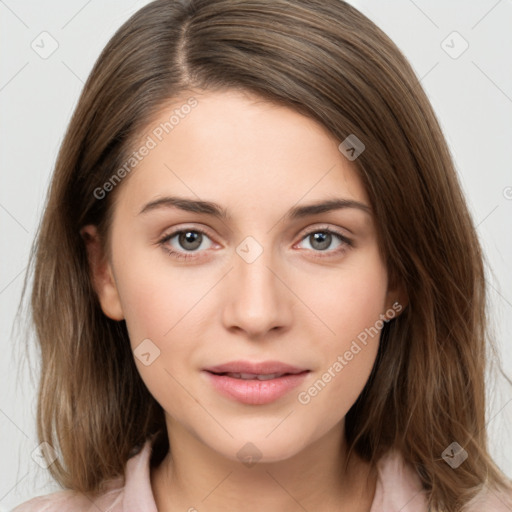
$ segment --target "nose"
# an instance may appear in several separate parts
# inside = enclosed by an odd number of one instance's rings
[[[291,323],[293,295],[285,284],[282,274],[272,257],[270,250],[263,250],[262,254],[254,261],[248,262],[238,254],[234,254],[233,270],[226,276],[226,299],[222,315],[225,328],[232,331],[243,331],[249,338],[261,338],[266,336],[270,331],[285,330]]]

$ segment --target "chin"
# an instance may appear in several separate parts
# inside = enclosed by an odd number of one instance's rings
[[[246,431],[240,436],[235,435],[234,439],[230,439],[228,445],[224,444],[219,447],[218,438],[209,446],[227,459],[236,462],[238,462],[250,467],[257,463],[274,463],[284,461],[296,455],[305,448],[304,439],[304,434],[296,432],[296,435],[292,435],[288,432],[281,436],[272,434],[267,438],[268,431],[265,433]]]

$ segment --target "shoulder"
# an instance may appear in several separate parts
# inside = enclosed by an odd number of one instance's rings
[[[147,441],[139,453],[129,459],[126,464],[124,474],[105,483],[103,491],[92,497],[73,490],[63,490],[42,496],[38,496],[17,506],[12,512],[96,512],[100,511],[111,512],[121,512],[129,510],[136,510],[140,512],[157,512],[152,492],[150,477],[150,467],[151,441]]]
[[[92,498],[82,493],[70,490],[59,491],[45,495],[35,497],[17,506],[11,512],[60,512],[64,511],[69,512],[96,512],[99,510],[107,510],[111,512],[121,511],[120,505],[121,505],[124,491],[121,478],[112,482],[108,489]]]
[[[420,479],[413,466],[406,461],[398,450],[392,449],[383,456],[377,463],[377,469],[378,473],[374,501],[370,512],[378,512],[392,510],[399,510],[402,512],[428,512],[428,506],[427,494],[423,487]]]
[[[500,489],[491,489],[486,487],[481,491],[464,507],[463,512],[480,512],[483,510],[491,512],[512,512],[512,490]]]
[[[406,461],[398,450],[392,449],[377,462],[378,478],[373,507],[370,512],[378,512],[392,510],[399,510],[403,512],[428,512],[428,496],[414,467]],[[485,486],[472,500],[463,507],[462,512],[512,512],[512,491],[504,489],[491,489]]]

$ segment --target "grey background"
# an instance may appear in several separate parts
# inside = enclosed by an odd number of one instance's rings
[[[0,0],[0,46],[2,53],[0,64],[0,162],[1,176],[0,199],[0,312],[0,512],[8,510],[30,497],[58,489],[46,473],[30,456],[36,447],[35,418],[37,376],[37,352],[33,349],[31,367],[23,357],[23,333],[13,331],[13,322],[20,295],[29,249],[37,228],[51,171],[66,128],[84,82],[97,56],[117,28],[146,1],[129,2],[118,0],[30,1]],[[512,328],[512,220],[512,155],[510,149],[512,136],[512,0],[449,1],[435,0],[352,0],[353,4],[379,25],[397,44],[410,60],[438,115],[453,155],[486,254],[492,319],[505,370],[512,376],[512,346],[510,336]],[[512,390],[499,378],[489,382],[489,432],[492,453],[497,464],[512,477]],[[39,44],[40,52],[51,48],[51,38],[39,35],[46,30],[58,44],[56,52],[44,59],[30,46]],[[464,39],[469,46],[462,54],[454,58],[465,46]],[[41,37],[47,38],[42,49]]]

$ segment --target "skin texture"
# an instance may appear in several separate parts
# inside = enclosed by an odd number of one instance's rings
[[[335,510],[344,504],[345,510],[362,511],[370,509],[377,476],[357,457],[345,472],[344,418],[367,381],[377,353],[378,336],[369,339],[368,343],[307,405],[298,402],[298,392],[309,389],[348,349],[359,334],[377,322],[401,296],[398,290],[390,290],[371,212],[349,207],[290,221],[284,217],[290,208],[336,197],[357,201],[369,206],[367,194],[351,163],[338,151],[338,141],[316,122],[294,111],[237,91],[209,92],[193,92],[199,104],[156,145],[119,187],[111,229],[111,259],[104,257],[94,225],[85,227],[91,238],[88,248],[95,286],[105,315],[126,322],[133,350],[148,338],[161,353],[148,367],[136,358],[137,367],[146,386],[165,411],[172,454],[151,475],[156,502],[160,511],[197,509],[211,511],[229,510],[264,511]],[[310,370],[303,385],[266,406],[242,404],[219,394],[206,380],[203,368],[239,359],[256,361],[277,360]],[[229,212],[227,220],[165,206],[140,214],[146,204],[170,195],[216,202]],[[207,234],[196,251],[179,244],[178,236],[160,245],[158,240],[178,229],[203,229]],[[248,235],[254,238],[264,252],[249,264],[235,250]],[[262,458],[251,468],[241,463],[236,453],[249,441],[258,448]],[[142,140],[191,95],[172,101],[147,128]],[[331,229],[352,240],[349,246],[334,235],[326,250],[310,234]],[[193,256],[186,261],[168,254],[168,248]]]

